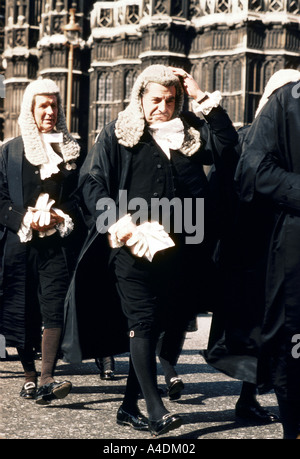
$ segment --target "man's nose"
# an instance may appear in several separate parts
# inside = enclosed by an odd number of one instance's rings
[[[161,112],[165,112],[166,110],[166,105],[167,107],[166,102],[166,100],[165,102],[164,100],[160,102],[159,105],[159,111]]]
[[[54,112],[53,108],[50,106],[49,105],[46,109],[46,113],[50,115],[52,115]]]

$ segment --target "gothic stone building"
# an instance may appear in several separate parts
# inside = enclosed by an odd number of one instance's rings
[[[27,83],[38,77],[49,77],[55,80],[61,89],[63,100],[67,102],[67,86],[69,45],[64,33],[64,26],[69,22],[70,8],[76,8],[76,21],[81,27],[81,35],[74,50],[71,130],[89,149],[96,136],[105,124],[116,117],[117,113],[125,107],[128,102],[134,80],[144,67],[156,63],[183,67],[195,77],[204,91],[221,90],[223,97],[223,103],[235,125],[239,127],[252,121],[260,97],[267,81],[274,72],[282,68],[300,69],[300,0],[118,0],[112,1],[72,0],[0,0],[0,77],[5,78],[5,98],[0,98],[0,140],[6,140],[19,134],[17,121],[23,93]]]

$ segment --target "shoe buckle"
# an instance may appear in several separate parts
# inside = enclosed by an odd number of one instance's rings
[[[34,382],[29,382],[25,383],[23,387],[24,387],[25,390],[34,389],[36,386]]]

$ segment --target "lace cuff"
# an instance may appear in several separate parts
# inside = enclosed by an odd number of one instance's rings
[[[64,221],[55,226],[57,227],[56,228],[59,233],[61,237],[65,237],[69,235],[72,231],[74,228],[74,224],[72,218],[68,215],[63,212],[59,209],[53,208],[54,211],[60,216],[64,218]]]
[[[218,106],[219,106],[220,102],[222,98],[220,91],[216,91],[212,93],[205,92],[205,93],[208,97],[201,103],[200,104],[194,100],[192,102],[192,106],[194,113],[198,113],[200,112],[204,114],[202,115],[208,115],[212,109]]]
[[[33,218],[33,212],[30,210],[28,210],[25,215],[22,222],[19,230],[18,233],[17,233],[22,243],[26,243],[32,239],[32,230],[31,225]]]
[[[46,237],[52,235],[57,231],[58,231],[61,237],[65,237],[69,235],[74,228],[74,224],[71,217],[60,210],[53,208],[57,214],[64,218],[64,221],[58,224],[53,228],[46,231],[40,232],[38,234],[40,238]],[[21,226],[17,234],[23,244],[32,240],[32,233],[33,235],[31,224],[33,220],[33,212],[29,209],[26,213],[21,224]]]

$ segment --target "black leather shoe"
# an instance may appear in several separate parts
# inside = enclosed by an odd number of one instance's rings
[[[37,388],[35,383],[33,382],[28,382],[23,385],[23,386],[20,393],[20,396],[26,399],[35,399],[36,394],[36,390]]]
[[[100,373],[100,379],[103,380],[114,380],[115,378],[114,372],[110,370],[106,370],[102,373]]]
[[[256,422],[264,424],[274,423],[275,422],[279,422],[279,419],[277,415],[262,407],[258,402],[254,404],[245,404],[237,402],[235,409],[235,415],[242,420]]]
[[[170,400],[178,400],[181,396],[181,392],[184,388],[184,385],[182,381],[179,377],[173,377],[172,379],[171,377],[170,383],[167,390],[168,395]]]
[[[36,396],[36,403],[41,405],[45,405],[50,404],[52,400],[57,399],[62,399],[68,395],[72,387],[71,381],[67,381],[59,382],[56,381],[42,386],[38,390]]]
[[[100,371],[100,379],[103,380],[113,380],[115,376],[114,371],[115,367],[114,358],[110,356],[108,357],[101,358],[97,358],[96,357],[95,362],[98,367]]]
[[[158,436],[166,433],[181,426],[182,424],[182,419],[177,415],[173,415],[170,413],[165,414],[160,420],[156,421],[153,421],[149,420],[149,429],[152,435],[154,436]]]
[[[148,423],[148,419],[141,413],[139,411],[135,414],[134,415],[124,411],[122,407],[121,406],[118,410],[117,415],[117,424],[121,425],[130,426],[134,428],[136,430],[148,430],[149,426]]]

